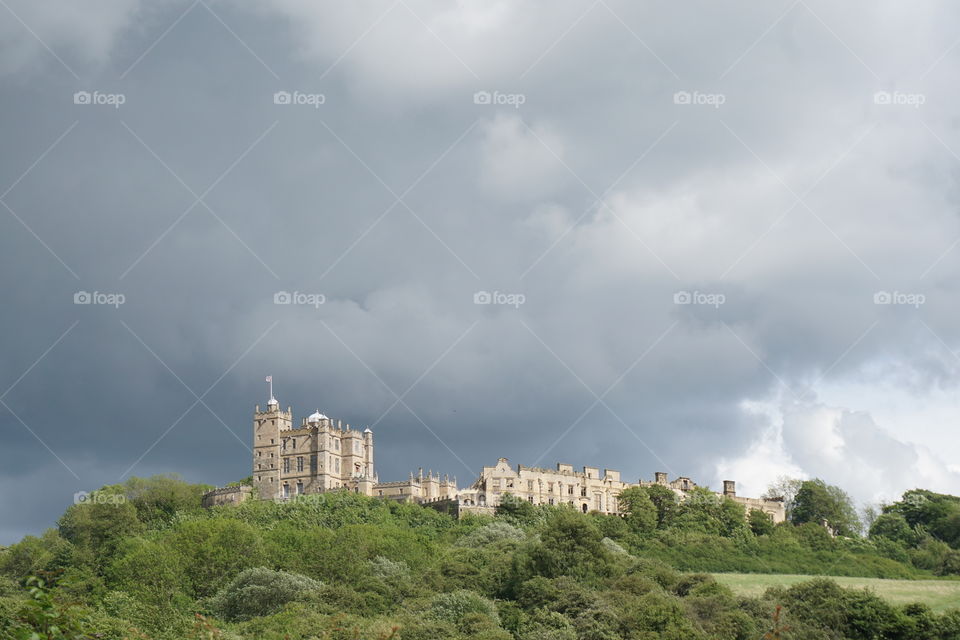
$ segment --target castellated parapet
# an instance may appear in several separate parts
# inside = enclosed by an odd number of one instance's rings
[[[256,407],[253,424],[254,437],[252,482],[255,495],[260,499],[272,500],[287,499],[293,496],[344,489],[371,496],[377,481],[373,453],[373,432],[369,429],[359,431],[344,425],[341,420],[334,421],[318,411],[303,419],[300,425],[294,427],[292,408],[282,411],[276,401],[272,399],[264,412]]]
[[[257,405],[253,418],[253,455],[252,486],[231,486],[209,492],[202,498],[205,507],[240,503],[248,499],[283,501],[299,496],[334,491],[349,491],[383,499],[424,504],[455,515],[466,513],[493,513],[504,495],[508,493],[534,504],[568,504],[585,513],[589,511],[620,515],[619,494],[629,487],[661,486],[672,490],[681,501],[698,485],[688,477],[680,476],[671,482],[666,472],[656,472],[652,481],[626,482],[617,470],[587,466],[578,471],[570,464],[558,463],[555,469],[518,465],[514,470],[506,458],[500,458],[495,466],[484,466],[479,476],[467,489],[458,489],[456,478],[420,469],[405,480],[380,483],[374,467],[374,438],[371,429],[356,430],[317,411],[294,426],[292,407],[282,410],[272,395],[264,411]],[[722,492],[713,494],[719,499],[731,499],[748,509],[758,509],[770,515],[776,523],[785,521],[784,501],[736,496],[735,481],[725,480]]]

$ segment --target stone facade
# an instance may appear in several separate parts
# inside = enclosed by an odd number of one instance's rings
[[[235,485],[222,488],[216,489],[205,494],[202,498],[202,507],[207,508],[216,506],[231,505],[236,505],[250,498],[253,494],[253,488],[249,486]]]
[[[294,427],[292,409],[281,410],[277,401],[273,397],[263,412],[258,405],[254,413],[253,488],[257,498],[268,500],[288,499],[294,496],[343,489],[372,496],[377,482],[373,458],[373,433],[369,428],[361,432],[317,412]]]
[[[253,418],[253,461],[252,486],[233,486],[214,490],[203,495],[203,506],[208,507],[239,503],[251,498],[266,500],[286,500],[301,495],[343,490],[383,499],[424,504],[458,516],[467,513],[493,513],[503,495],[509,493],[537,505],[570,505],[582,512],[595,511],[608,514],[621,514],[618,496],[625,488],[658,485],[670,488],[681,501],[698,485],[683,475],[670,482],[665,472],[655,472],[653,481],[625,482],[618,471],[586,466],[579,470],[568,464],[558,463],[555,469],[521,466],[512,468],[506,458],[500,458],[495,466],[484,466],[479,476],[468,489],[458,489],[456,479],[420,469],[417,475],[411,473],[407,480],[380,483],[374,467],[374,439],[371,429],[356,430],[317,411],[294,426],[292,408],[282,411],[277,400],[271,396],[265,411],[256,406]],[[759,509],[771,515],[775,523],[785,520],[783,500],[737,497],[734,481],[723,482],[723,492],[714,494],[719,498],[726,497],[744,505],[746,509]]]
[[[425,477],[421,467],[417,476],[411,473],[406,481],[400,481],[380,483],[374,486],[374,496],[397,501],[422,503],[445,499],[455,499],[459,492],[456,483],[456,478],[451,479],[447,476],[441,476],[430,471]]]
[[[583,512],[596,511],[608,514],[621,514],[618,502],[619,494],[625,489],[632,487],[664,486],[672,490],[680,500],[686,499],[687,494],[698,486],[690,478],[682,476],[670,482],[665,472],[655,472],[653,481],[624,482],[618,471],[585,466],[578,472],[570,464],[558,463],[555,470],[519,465],[514,470],[506,458],[500,458],[495,466],[483,468],[478,478],[470,488],[459,492],[460,512],[488,512],[499,504],[503,495],[508,493],[537,505],[544,504],[556,505],[567,504]],[[727,497],[743,505],[747,509],[759,509],[771,515],[775,523],[785,521],[784,501],[736,496],[734,481],[724,481],[724,492],[714,494],[718,498]]]

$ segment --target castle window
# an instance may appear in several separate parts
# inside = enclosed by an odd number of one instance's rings
[[[303,457],[297,457],[297,471],[299,472],[303,472],[304,468],[304,461]]]
[[[312,454],[310,457],[310,470],[311,474],[316,474],[317,470],[318,463],[318,459],[316,454]]]
[[[574,493],[574,487],[573,485],[569,485],[568,488],[568,493],[569,495],[573,495]]]
[[[339,439],[335,439],[335,449],[339,450],[340,448],[340,441]]]
[[[335,461],[335,466],[336,472],[340,472],[340,460],[338,457]]]
[[[290,459],[288,458],[284,458],[283,463],[283,472],[285,473],[289,473],[290,471]]]
[[[527,487],[528,491],[533,491],[533,482],[532,480],[528,480],[527,483]]]
[[[553,482],[549,482],[548,485],[548,491],[549,493],[553,493],[554,489],[554,484]]]
[[[290,488],[288,484],[284,484],[282,487],[282,497],[287,498],[289,497],[290,493]]]
[[[528,501],[531,503],[535,502],[534,501],[534,497],[532,494],[528,496]]]
[[[296,487],[297,496],[303,494],[304,486],[302,482],[303,481],[298,481]]]
[[[295,449],[296,449],[297,443],[296,438],[292,438],[292,448]]]
[[[581,490],[581,497],[586,497],[587,495],[587,489],[586,487],[582,487]]]

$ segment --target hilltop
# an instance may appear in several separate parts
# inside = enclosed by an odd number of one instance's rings
[[[506,495],[494,516],[469,514],[459,520],[420,505],[376,499],[344,491],[305,496],[287,502],[255,501],[204,509],[200,498],[210,487],[189,484],[172,477],[154,477],[106,487],[67,509],[54,528],[0,551],[0,636],[66,638],[249,638],[253,639],[362,638],[529,640],[620,639],[754,639],[775,628],[790,627],[778,637],[811,640],[845,638],[960,639],[960,610],[935,613],[926,604],[893,604],[869,591],[842,588],[831,580],[815,579],[743,597],[717,581],[707,571],[823,574],[914,579],[951,575],[956,552],[948,541],[956,498],[926,492],[887,507],[865,537],[836,535],[821,524],[748,520],[732,501],[663,502],[645,488],[630,489],[627,516],[580,512],[568,506],[533,505]],[[811,505],[802,492],[793,500],[793,514]]]

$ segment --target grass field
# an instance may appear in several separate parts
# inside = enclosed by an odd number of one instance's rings
[[[895,604],[919,602],[929,605],[934,611],[942,612],[950,608],[960,608],[960,581],[948,580],[909,580],[829,576],[841,586],[848,588],[868,588],[881,597]],[[751,574],[717,573],[713,574],[717,581],[728,586],[738,595],[751,596],[760,596],[768,587],[780,585],[788,586],[817,577],[816,576],[789,574]]]

